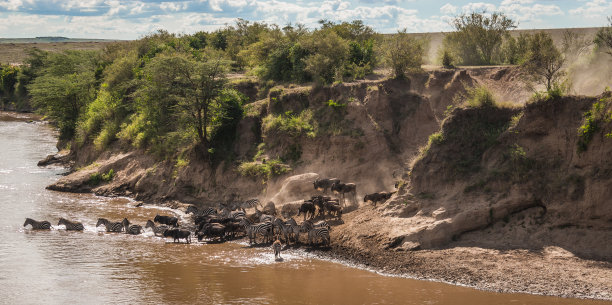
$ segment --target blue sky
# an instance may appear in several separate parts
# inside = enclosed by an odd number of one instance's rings
[[[318,20],[348,21],[360,19],[380,32],[393,32],[404,27],[410,32],[431,32],[446,31],[450,29],[449,22],[453,16],[474,10],[501,11],[517,21],[522,29],[602,26],[607,24],[606,16],[612,15],[612,0],[505,0],[501,1],[375,0],[202,0],[0,0],[0,38],[46,36],[63,36],[80,38],[135,39],[159,29],[177,33],[191,33],[201,30],[213,30],[234,22],[236,18],[274,23],[281,25],[298,22],[315,28]]]

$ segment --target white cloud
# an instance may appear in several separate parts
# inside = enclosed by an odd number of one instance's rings
[[[449,3],[447,3],[440,8],[440,12],[443,14],[449,15],[456,14],[458,8],[455,6]]]
[[[469,3],[461,8],[464,13],[478,12],[483,11],[492,12],[496,11],[496,6],[490,3],[479,2],[475,3]]]
[[[583,5],[575,9],[569,10],[569,13],[575,17],[579,17],[591,19],[601,19],[605,20],[605,16],[608,16],[612,14],[612,1],[602,0],[593,0],[587,2]]]

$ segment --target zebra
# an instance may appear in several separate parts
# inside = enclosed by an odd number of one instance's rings
[[[245,209],[246,208],[256,208],[258,205],[263,208],[259,199],[255,198],[253,199],[251,199],[247,200],[241,204],[241,207],[244,213]]]
[[[275,231],[275,235],[279,235],[282,234],[288,244],[289,242],[289,237],[291,233],[291,227],[286,224],[280,218],[276,218],[273,223]]]
[[[101,225],[103,225],[106,227],[106,231],[109,232],[122,232],[124,227],[124,225],[120,222],[111,222],[104,218],[98,218],[98,220],[96,226],[97,227]]]
[[[50,230],[51,228],[51,223],[48,221],[37,221],[27,217],[23,225],[25,228],[27,225],[31,225],[33,230]]]
[[[235,220],[239,220],[243,218],[246,218],[246,214],[244,212],[240,211],[230,211],[226,209],[224,209],[224,210],[221,214],[222,217],[227,218],[233,219]]]
[[[301,228],[293,218],[291,218],[285,222],[285,226],[288,228],[289,236],[289,237],[293,237],[294,241],[297,243],[299,243],[299,235],[301,231]]]
[[[159,235],[163,235],[164,232],[169,229],[169,227],[165,225],[162,225],[156,226],[153,221],[149,220],[148,220],[145,226],[145,228],[151,228],[156,236],[159,234]]]
[[[66,230],[83,231],[84,229],[84,227],[82,223],[78,222],[74,222],[67,220],[63,218],[60,218],[58,223],[58,227],[60,225],[65,225],[66,229]]]
[[[260,222],[274,222],[275,218],[274,216],[265,214],[262,214],[260,217]]]
[[[131,225],[127,228],[126,229],[126,234],[137,235],[139,235],[143,230],[141,225]]]
[[[130,225],[130,223],[128,219],[126,218],[124,218],[121,223],[124,229],[126,234],[128,233],[128,229]]]
[[[249,221],[248,218],[244,218],[241,220],[241,224],[245,229],[246,234],[249,238],[249,244],[256,243],[256,238],[258,234],[264,237],[264,242],[266,243],[270,241],[273,236],[273,223],[269,222],[254,224]]]
[[[320,221],[314,224],[312,220],[305,220],[301,226],[305,229],[301,231],[303,232],[307,232],[315,228],[326,228],[329,230],[331,230],[331,226],[325,221]]]
[[[330,230],[325,227],[321,227],[317,228],[314,228],[308,231],[308,245],[312,245],[314,240],[320,240],[324,243],[322,244],[329,246],[330,244],[330,238],[329,231]]]
[[[209,207],[202,208],[201,210],[196,207],[197,206],[190,205],[186,210],[185,212],[186,214],[193,213],[195,217],[200,216],[213,215],[218,214],[217,210],[213,208]]]

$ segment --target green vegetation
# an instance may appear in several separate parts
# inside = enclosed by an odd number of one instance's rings
[[[322,85],[363,78],[381,63],[386,63],[385,54],[377,52],[383,43],[382,36],[360,21],[336,23],[322,20],[318,29],[310,30],[301,25],[289,25],[281,28],[275,25],[238,19],[235,24],[212,32],[200,32],[190,35],[179,35],[160,31],[137,40],[112,44],[100,51],[68,51],[54,53],[33,49],[24,65],[20,67],[0,66],[0,100],[3,106],[29,100],[37,111],[52,119],[59,126],[62,145],[77,148],[89,145],[101,151],[111,147],[133,147],[147,150],[161,158],[168,158],[187,148],[196,149],[200,155],[211,161],[232,158],[232,150],[238,124],[245,114],[246,97],[235,91],[225,75],[232,71],[257,76],[262,88],[273,88],[277,82],[315,82]],[[267,116],[262,124],[264,133],[282,132],[294,138],[302,134],[313,137],[317,134],[310,110],[298,114],[288,113]],[[410,64],[405,67],[419,66],[422,61],[424,42],[420,42],[416,53],[409,49]],[[333,101],[328,104],[336,112],[343,112],[347,104]],[[299,149],[294,149],[289,155],[297,157]]]
[[[453,20],[452,25],[457,30],[446,35],[443,42],[443,48],[447,52],[462,65],[488,65],[500,62],[499,58],[500,50],[504,37],[507,36],[509,30],[516,27],[516,23],[502,13],[496,12],[489,14],[482,12],[471,12],[473,13],[460,15]]]
[[[275,115],[271,114],[265,117],[262,124],[263,133],[268,135],[277,134],[283,134],[292,137],[298,137],[304,135],[311,137],[315,137],[316,133],[316,128],[313,122],[313,114],[312,110],[305,110],[297,115],[289,111],[284,114]]]
[[[578,137],[577,150],[579,153],[587,150],[589,144],[597,132],[601,130],[603,123],[612,121],[612,111],[608,110],[610,104],[612,100],[612,98],[609,97],[603,98],[593,104],[590,110],[584,113],[585,122],[578,129]],[[609,137],[608,133],[605,137]]]
[[[241,175],[245,176],[258,177],[263,179],[264,183],[268,180],[274,176],[282,175],[291,171],[290,167],[282,163],[281,159],[275,159],[262,162],[255,161],[251,162],[244,162],[239,165],[238,170]]]
[[[565,63],[565,58],[562,53],[558,50],[549,34],[543,32],[539,32],[530,37],[528,47],[527,54],[521,66],[527,76],[529,81],[539,84],[545,85],[547,93],[552,91],[555,86],[559,86],[560,80],[565,74],[562,70]]]
[[[106,183],[112,181],[115,175],[114,169],[110,169],[107,173],[101,173],[103,174],[97,173],[91,174],[88,183],[91,186],[96,186],[102,183]]]
[[[423,62],[423,58],[425,51],[425,47],[426,42],[423,40],[419,40],[409,36],[405,29],[387,38],[384,45],[387,65],[391,67],[395,78],[400,79],[405,78],[405,73],[411,70],[420,70]]]
[[[479,107],[485,107],[483,106],[492,107],[496,105],[494,97],[491,91],[490,91],[486,86],[483,85],[479,86],[466,88],[466,93],[459,95],[459,98],[464,100],[463,102],[465,106],[474,108]]]
[[[18,67],[7,65],[0,64],[0,109],[7,107],[14,104],[16,96],[16,87],[18,74],[20,70]]]

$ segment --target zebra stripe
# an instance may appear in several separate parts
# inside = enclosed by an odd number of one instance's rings
[[[252,208],[257,206],[257,205],[261,206],[259,199],[255,198],[254,199],[250,199],[245,201],[242,205],[243,207],[248,208]]]
[[[226,218],[230,218],[236,220],[240,220],[246,217],[246,215],[244,212],[238,211],[234,211],[228,212],[226,209],[224,213],[222,213],[222,217]]]
[[[60,218],[58,223],[58,227],[60,225],[65,225],[66,229],[66,230],[83,231],[84,229],[84,227],[82,223],[78,222],[74,222],[67,220],[63,218]]]
[[[99,218],[96,227],[103,225],[106,227],[106,231],[109,232],[122,232],[124,227],[124,225],[120,222],[111,222],[104,218]]]
[[[169,229],[169,227],[165,225],[162,225],[156,226],[153,221],[149,220],[148,219],[146,226],[145,224],[145,228],[151,228],[153,231],[155,236],[156,235],[163,235],[164,232]]]
[[[288,244],[289,242],[289,238],[292,232],[291,227],[286,224],[279,218],[278,218],[273,222],[274,228],[275,233],[274,231],[275,236],[281,234],[282,234]]]
[[[249,237],[249,243],[252,244],[257,242],[256,238],[258,234],[259,235],[264,237],[264,242],[270,242],[273,237],[273,224],[270,222],[260,223],[256,224],[252,224],[246,217],[241,220],[241,224],[245,229],[246,233]]]
[[[285,224],[290,232],[290,237],[292,237],[293,238],[295,242],[299,243],[299,235],[301,232],[301,228],[293,218],[291,218],[285,222]]]
[[[195,217],[200,216],[213,215],[218,214],[217,210],[213,208],[209,207],[205,207],[200,210],[196,206],[190,205],[185,212],[186,214],[193,213]]]
[[[324,245],[330,245],[330,238],[329,231],[328,229],[324,227],[319,227],[321,228],[314,228],[309,231],[308,232],[308,241],[309,245],[313,245],[313,241],[322,241]]]
[[[274,222],[275,218],[275,217],[271,215],[264,214],[260,216],[260,222]]]
[[[134,235],[138,235],[140,234],[142,230],[142,226],[140,225],[130,225],[129,228],[126,229],[126,233],[129,234]]]
[[[51,226],[50,222],[46,221],[37,221],[30,218],[26,218],[26,219],[23,226],[26,227],[27,225],[31,225],[33,230],[50,230]]]

